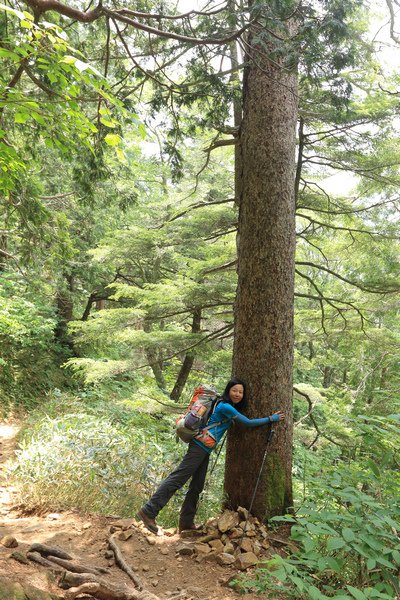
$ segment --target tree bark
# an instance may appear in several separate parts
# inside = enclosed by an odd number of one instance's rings
[[[269,415],[278,410],[283,410],[287,419],[275,426],[275,434],[269,447],[266,463],[251,512],[262,519],[285,512],[292,504],[291,468],[292,464],[292,390],[295,227],[295,157],[297,110],[297,73],[280,64],[268,58],[273,50],[273,40],[261,46],[256,39],[265,38],[266,32],[253,27],[248,40],[249,54],[244,61],[251,64],[246,69],[243,85],[243,120],[240,135],[242,162],[242,178],[239,214],[238,283],[235,311],[235,324],[233,374],[245,380],[248,386],[249,404],[247,414],[251,418]],[[229,431],[225,477],[225,490],[228,506],[235,509],[239,506],[249,507],[266,447],[266,428],[255,429],[236,427]]]

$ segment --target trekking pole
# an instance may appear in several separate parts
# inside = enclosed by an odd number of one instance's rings
[[[243,530],[243,532],[239,543],[238,548],[240,551],[244,537],[246,533],[247,527],[248,522],[256,495],[259,484],[264,467],[267,455],[268,450],[268,446],[272,439],[274,433],[274,429],[272,424],[267,436],[266,446],[263,457],[262,463],[259,471],[258,476],[249,507],[247,516]]]
[[[211,469],[208,475],[207,476],[207,480],[203,490],[202,490],[198,504],[198,506],[200,506],[209,485],[210,480],[212,473],[213,473],[222,450],[226,440],[227,434],[225,433],[223,440],[219,448],[218,452],[214,461]]]
[[[222,450],[226,440],[227,434],[225,433],[224,437],[219,449],[216,457],[213,464],[209,474],[208,479],[209,480],[216,466],[217,462]]]

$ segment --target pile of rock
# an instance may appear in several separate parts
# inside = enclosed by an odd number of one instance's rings
[[[203,536],[193,539],[191,531],[180,535],[185,538],[185,542],[178,546],[176,554],[192,556],[199,562],[206,560],[214,560],[221,565],[231,565],[237,569],[244,570],[257,564],[269,548],[267,528],[260,523],[258,519],[248,513],[247,509],[239,507],[237,511],[226,510],[218,517],[211,519],[206,523]]]

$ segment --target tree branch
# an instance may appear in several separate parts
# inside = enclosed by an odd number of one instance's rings
[[[340,280],[363,291],[370,293],[383,294],[393,293],[397,293],[400,289],[398,286],[394,287],[389,287],[386,289],[375,287],[377,288],[368,287],[359,282],[352,280],[347,279],[336,272],[332,270],[327,267],[310,262],[306,261],[296,261],[296,264],[302,266],[307,266],[324,271],[330,274]]]
[[[323,437],[332,443],[340,447],[344,446],[343,445],[327,435],[322,432],[316,422],[314,417],[312,413],[314,407],[310,396],[295,386],[293,388],[294,391],[307,400],[309,407],[309,411],[307,416],[309,417],[313,425],[319,436]],[[310,447],[314,444],[316,440],[314,440]]]

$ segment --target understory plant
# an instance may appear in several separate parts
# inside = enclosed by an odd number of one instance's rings
[[[399,502],[400,480],[397,457],[400,443],[400,414],[387,417],[361,417],[351,422],[356,442],[352,449],[347,451],[332,465],[314,473],[307,483],[307,497],[293,515],[273,518],[275,524],[291,524],[291,551],[286,556],[276,554],[269,560],[261,564],[251,579],[245,577],[238,583],[243,591],[254,591],[265,594],[268,598],[275,598],[278,593],[290,598],[321,600],[326,598],[363,600],[376,598],[389,599],[399,598],[400,550],[400,506]]]
[[[25,507],[50,511],[77,508],[83,511],[132,517],[145,500],[153,493],[161,481],[179,462],[185,450],[184,443],[175,441],[174,428],[174,418],[146,402],[118,401],[108,402],[97,394],[83,394],[79,396],[59,393],[52,396],[48,403],[32,412],[20,439],[16,460],[8,470],[20,493],[20,499]],[[218,510],[220,487],[212,485],[206,487],[207,502],[201,502],[200,515],[205,518]],[[166,527],[175,525],[183,492],[177,494],[160,515],[159,522]],[[222,475],[214,470],[212,477],[222,482]],[[223,462],[221,458],[217,468],[222,469]]]

